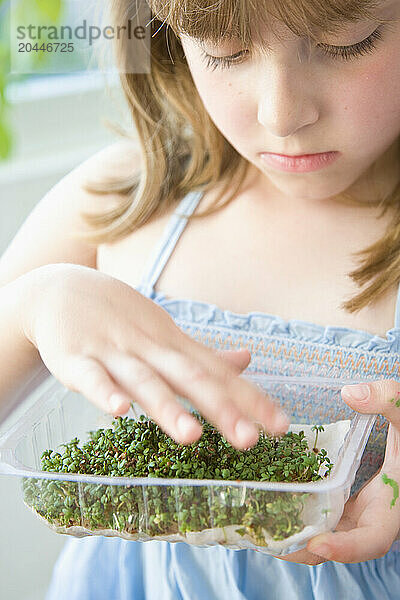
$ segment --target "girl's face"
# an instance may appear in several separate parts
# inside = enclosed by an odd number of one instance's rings
[[[397,20],[389,25],[378,25],[370,20],[345,24],[342,33],[321,37],[321,42],[308,47],[307,41],[296,36],[282,23],[276,27],[284,37],[267,39],[271,51],[254,50],[252,55],[234,41],[224,41],[217,45],[201,43],[183,34],[181,41],[192,76],[204,105],[215,125],[234,148],[272,182],[278,192],[289,198],[317,200],[335,196],[346,190],[357,194],[359,199],[376,198],[377,189],[389,192],[397,182],[400,174],[397,140],[400,135],[400,0],[385,2],[375,11],[377,17]],[[305,172],[285,172],[269,165],[259,156],[262,152],[292,155],[313,154],[331,151],[338,153],[335,161],[316,170]],[[357,44],[364,54],[351,55],[351,47],[345,51],[350,58],[341,58],[337,46],[353,46]],[[375,162],[373,176],[379,188],[372,188],[365,174]],[[205,54],[217,57],[208,68]]]

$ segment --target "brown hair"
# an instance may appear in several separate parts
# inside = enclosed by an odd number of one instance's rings
[[[122,87],[132,115],[141,152],[141,167],[127,177],[88,182],[86,187],[89,191],[104,194],[112,192],[119,194],[120,202],[109,210],[96,214],[84,214],[85,221],[93,228],[83,236],[95,243],[115,241],[165,213],[190,191],[204,187],[205,193],[221,183],[221,191],[212,207],[205,211],[192,215],[190,219],[202,218],[223,208],[235,198],[247,175],[250,163],[236,151],[215,126],[204,107],[191,76],[179,38],[181,33],[203,40],[219,41],[223,36],[236,38],[247,48],[251,48],[259,27],[271,29],[274,18],[285,23],[296,35],[317,41],[318,32],[335,33],[343,26],[343,22],[366,18],[382,24],[390,21],[375,18],[372,11],[380,3],[372,0],[320,0],[221,0],[214,2],[207,0],[147,0],[151,11],[151,73],[126,73],[125,65],[129,64],[129,46],[117,39],[116,54]],[[393,220],[382,238],[356,254],[361,257],[360,266],[348,275],[360,286],[370,282],[365,289],[343,304],[342,308],[350,312],[358,311],[385,293],[400,280],[400,182],[389,196],[376,199],[375,204],[382,208],[381,217],[391,205],[395,208]],[[114,22],[120,23],[136,10],[134,0],[111,0]],[[359,205],[360,201],[343,192],[336,200],[348,204]],[[257,31],[250,30],[250,24],[256,24]]]

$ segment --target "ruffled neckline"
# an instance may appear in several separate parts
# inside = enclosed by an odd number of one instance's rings
[[[211,327],[215,327],[221,330],[232,330],[244,332],[253,336],[271,336],[334,346],[357,348],[361,350],[370,351],[398,352],[400,348],[400,328],[393,327],[386,332],[386,338],[361,330],[344,327],[325,326],[297,319],[285,320],[276,315],[255,311],[244,313],[237,313],[222,309],[216,305],[196,300],[184,298],[169,298],[162,292],[153,290],[145,292],[144,286],[137,286],[136,289],[157,303],[173,316],[174,320],[185,323]]]

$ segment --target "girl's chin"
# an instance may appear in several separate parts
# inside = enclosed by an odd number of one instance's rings
[[[285,198],[289,200],[295,199],[298,201],[307,202],[316,202],[331,199],[340,195],[345,190],[342,188],[337,186],[318,185],[314,182],[309,181],[305,182],[297,182],[291,185],[288,185],[287,181],[277,180],[273,177],[267,177],[274,186],[275,190]]]

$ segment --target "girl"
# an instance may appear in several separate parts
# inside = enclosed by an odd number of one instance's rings
[[[400,525],[400,501],[391,506],[392,489],[382,481],[381,473],[400,481],[400,411],[392,399],[400,395],[400,146],[400,1],[302,0],[223,0],[213,3],[185,0],[151,0],[152,61],[150,74],[126,74],[131,48],[121,40],[117,51],[121,78],[140,142],[139,153],[129,141],[106,150],[80,166],[53,188],[28,218],[1,260],[1,397],[10,401],[13,389],[43,364],[62,382],[113,414],[125,414],[133,397],[177,442],[190,443],[199,438],[202,430],[175,400],[176,392],[186,396],[238,449],[254,444],[259,433],[249,421],[259,421],[268,431],[285,431],[286,418],[251,385],[237,376],[243,370],[300,375],[337,376],[365,380],[363,385],[342,388],[348,411],[332,406],[309,405],[310,421],[316,410],[339,419],[356,411],[381,414],[374,428],[338,530],[312,538],[305,549],[280,559],[252,551],[154,541],[143,543],[100,537],[68,540],[56,566],[46,600],[154,599],[173,600],[336,598],[397,598],[400,581],[400,548],[396,540]],[[132,11],[131,0],[116,0],[113,7],[116,23]],[[216,355],[215,350],[242,350]]]

